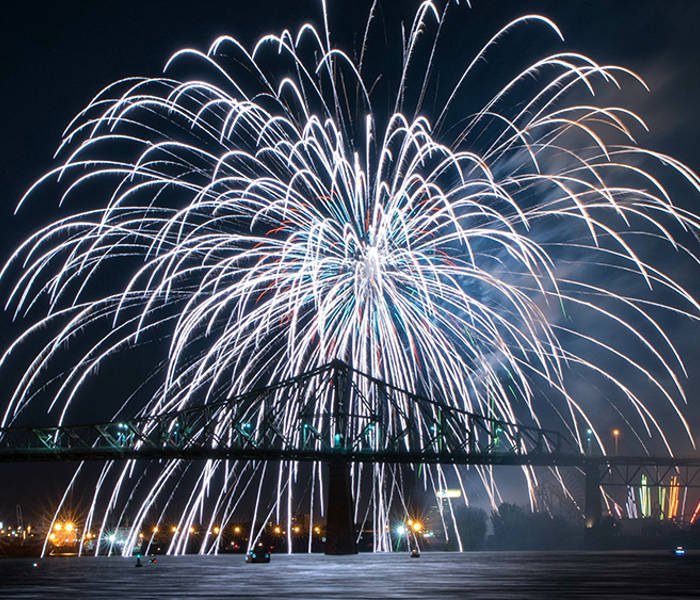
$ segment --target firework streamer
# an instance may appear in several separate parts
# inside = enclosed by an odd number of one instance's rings
[[[251,46],[223,35],[206,50],[184,49],[173,54],[160,77],[123,79],[104,88],[66,128],[54,168],[38,180],[21,200],[17,210],[32,210],[33,197],[57,190],[62,216],[25,239],[0,273],[9,290],[7,308],[18,318],[33,319],[1,359],[30,343],[37,346],[3,413],[5,425],[51,390],[47,409],[56,422],[78,421],[85,388],[99,381],[101,367],[143,347],[155,348],[145,385],[117,414],[153,415],[228,398],[339,359],[376,378],[486,416],[536,425],[556,423],[582,452],[587,428],[601,452],[608,450],[598,432],[606,412],[577,393],[583,381],[602,388],[616,414],[623,414],[640,449],[655,445],[674,452],[649,393],[669,406],[691,445],[694,439],[683,413],[683,363],[664,327],[672,319],[698,320],[698,302],[654,260],[660,248],[695,267],[692,237],[699,225],[697,216],[672,201],[671,187],[700,191],[696,173],[673,158],[639,146],[634,137],[647,129],[642,119],[626,108],[601,104],[599,91],[645,85],[637,74],[564,49],[562,33],[549,18],[529,14],[506,24],[466,59],[439,44],[443,30],[470,16],[464,5],[422,2],[404,34],[396,76],[379,78],[375,59],[395,51],[375,36],[373,5],[358,58],[333,44],[325,2],[321,2],[322,24],[264,36]],[[251,545],[264,515],[290,520],[299,503],[324,513],[321,468],[284,463],[277,468],[220,461],[186,465],[170,463],[105,465],[89,515],[104,530],[132,518],[124,553],[129,555],[144,526],[158,526],[171,506],[179,512],[169,551],[186,551],[189,527],[198,522],[225,525],[241,502],[256,506]],[[376,531],[375,550],[391,549],[389,513],[400,505],[400,470],[378,465],[352,471],[358,512]],[[511,51],[513,70],[493,75],[483,58],[507,45],[513,28],[527,28],[538,42],[556,47],[530,64],[518,65],[520,49]],[[466,494],[465,470],[433,467],[421,471],[424,489],[456,482]],[[493,505],[501,498],[491,470],[477,470]],[[231,416],[222,408],[211,424],[225,440]],[[280,397],[290,428],[300,404]],[[442,524],[459,538],[454,515],[441,514]],[[642,515],[649,516],[648,489],[639,490]],[[206,535],[199,552],[218,549],[218,540]],[[538,475],[524,469],[531,498]],[[459,73],[444,72],[445,65],[460,65]],[[319,409],[330,401],[319,393]]]
[[[630,519],[638,519],[638,514],[636,500],[634,492],[634,488],[632,486],[628,486],[628,492],[627,496],[626,505],[627,517]]]

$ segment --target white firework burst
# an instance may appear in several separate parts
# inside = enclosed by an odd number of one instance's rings
[[[684,366],[658,315],[698,320],[698,303],[647,256],[648,245],[673,247],[680,259],[697,264],[682,240],[698,230],[698,217],[674,204],[662,178],[667,171],[697,193],[700,181],[692,170],[671,157],[638,146],[633,136],[645,123],[629,109],[595,104],[597,89],[642,80],[626,68],[602,65],[579,53],[559,51],[529,65],[506,82],[475,114],[456,114],[483,57],[515,27],[532,27],[555,40],[564,38],[552,20],[531,14],[506,24],[461,68],[451,85],[436,89],[440,34],[451,6],[425,1],[404,36],[401,67],[390,104],[376,107],[375,81],[366,81],[374,10],[372,6],[359,58],[332,46],[325,3],[322,26],[264,36],[251,48],[228,36],[217,39],[206,52],[182,49],[167,62],[164,77],[123,79],[103,89],[65,130],[58,166],[40,179],[20,203],[58,179],[67,215],[28,237],[1,272],[5,279],[21,267],[7,303],[19,316],[40,305],[47,308],[4,355],[47,328],[58,327],[28,366],[4,414],[9,423],[40,390],[50,365],[64,360],[69,340],[90,340],[62,374],[50,403],[62,422],[102,363],[145,340],[168,339],[167,357],[153,365],[158,388],[140,407],[140,415],[152,415],[230,397],[339,359],[399,387],[438,397],[461,408],[503,419],[541,423],[542,415],[555,415],[581,449],[584,429],[597,430],[597,417],[570,392],[570,373],[585,374],[616,390],[630,427],[641,443],[656,437],[673,451],[654,411],[618,373],[638,373],[672,408],[693,443],[682,409]],[[298,466],[285,464],[272,474],[264,467],[210,460],[194,475],[171,552],[185,551],[188,529],[205,507],[214,524],[230,517],[249,488],[258,499],[268,480],[277,480],[273,510],[291,513]],[[184,479],[175,460],[133,476],[134,465],[107,464],[99,478],[87,523],[121,521],[130,509],[136,515],[124,553],[130,553],[142,525],[163,513]],[[375,531],[384,531],[393,495],[376,492],[364,500]],[[198,78],[175,79],[168,74],[194,58]],[[438,468],[425,471],[426,486],[443,483],[447,474]],[[398,486],[388,468],[376,466],[370,477]],[[319,481],[310,492],[311,515],[323,492]],[[218,538],[202,541],[201,552],[218,550]],[[390,548],[389,535],[378,535],[374,549]],[[427,111],[427,96],[439,97],[439,112]],[[533,486],[537,475],[526,469],[527,484]],[[499,492],[487,485],[493,504]]]

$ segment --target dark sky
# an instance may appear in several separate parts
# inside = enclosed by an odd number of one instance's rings
[[[170,2],[106,3],[60,2],[20,3],[3,23],[4,90],[1,97],[4,119],[4,144],[0,178],[3,184],[3,218],[11,212],[18,197],[51,164],[50,160],[64,126],[104,85],[127,75],[157,75],[171,53],[186,46],[204,49],[219,34],[228,33],[250,43],[264,33],[297,26],[304,21],[318,18],[320,3],[313,0],[241,2]],[[698,23],[700,19],[700,4],[691,0],[672,0],[498,1],[474,0],[473,10],[459,10],[467,38],[474,37],[474,47],[509,20],[526,13],[539,13],[551,17],[560,27],[567,41],[562,47],[584,53],[599,61],[631,67],[646,79],[654,95],[637,94],[641,112],[652,128],[654,145],[697,167],[699,162],[696,151],[696,111],[700,101]],[[347,24],[355,22],[353,33],[361,30],[365,1],[330,2],[335,33],[347,39]],[[393,2],[386,2],[390,16]]]
[[[186,46],[204,49],[217,35],[227,33],[249,43],[264,33],[297,26],[308,19],[320,22],[319,2],[306,0],[282,1],[199,1],[81,2],[71,0],[51,3],[16,2],[11,13],[4,12],[0,34],[3,60],[3,91],[0,97],[3,119],[1,181],[0,252],[5,257],[19,240],[42,224],[51,211],[30,206],[17,218],[11,214],[22,192],[52,164],[51,159],[64,126],[104,85],[127,75],[158,75],[171,52]],[[510,1],[474,0],[473,9],[452,11],[463,20],[464,40],[474,40],[474,50],[492,33],[509,20],[524,13],[541,13],[555,20],[567,39],[562,47],[584,53],[601,62],[619,64],[632,68],[645,78],[652,89],[652,95],[633,89],[625,102],[644,116],[653,133],[641,142],[679,158],[698,171],[700,162],[697,151],[698,124],[697,109],[700,104],[700,43],[698,39],[700,1],[596,0]],[[0,519],[20,501],[32,509],[45,505],[43,489],[57,495],[67,468],[31,466],[0,466],[0,480],[13,482],[0,490]],[[332,26],[341,45],[362,29],[365,3],[357,0],[330,1]],[[14,331],[6,315],[0,315],[0,342],[4,348]],[[395,27],[393,6],[400,3],[386,1],[387,26]],[[689,356],[691,370],[697,365],[697,356]],[[5,297],[8,285],[3,281],[1,292]]]

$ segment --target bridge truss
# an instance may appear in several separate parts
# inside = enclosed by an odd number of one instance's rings
[[[558,432],[484,416],[391,385],[352,368],[338,360],[291,379],[232,398],[174,411],[97,424],[0,428],[0,462],[39,461],[96,461],[134,459],[205,459],[321,461],[337,467],[337,480],[347,478],[346,465],[352,462],[576,467],[585,474],[585,512],[587,528],[594,527],[601,517],[601,486],[638,486],[643,473],[646,487],[700,487],[700,458],[592,455],[579,452]],[[346,489],[339,502],[346,513],[351,499]]]
[[[37,427],[10,427],[0,429],[0,461],[155,459],[204,459],[208,458],[317,461],[338,458],[354,462],[474,464],[535,464],[555,462],[565,443],[560,433],[476,414],[396,387],[358,371],[338,360],[288,380],[222,401],[165,413],[98,424]]]

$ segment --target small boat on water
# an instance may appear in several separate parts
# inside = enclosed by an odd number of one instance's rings
[[[685,556],[686,552],[683,546],[677,546],[675,549],[670,551],[670,553],[676,556]]]
[[[411,550],[410,557],[412,558],[416,558],[420,557],[420,553],[418,549],[416,548],[415,548]]]
[[[247,554],[245,559],[246,563],[269,563],[271,559],[270,553],[266,551],[251,551]]]
[[[247,553],[245,559],[245,563],[269,563],[271,559],[271,555],[260,543],[258,548],[252,550]]]

